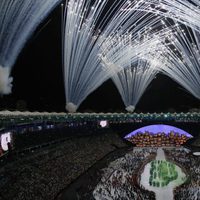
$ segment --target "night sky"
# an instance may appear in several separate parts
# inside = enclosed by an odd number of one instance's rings
[[[54,112],[61,112],[65,111],[65,99],[61,59],[61,38],[60,34],[61,26],[60,8],[58,7],[36,31],[22,51],[13,69],[12,74],[14,80],[13,85],[13,92],[11,95],[0,97],[0,110],[6,109],[11,110],[47,111]],[[135,112],[150,112],[187,111],[191,108],[200,108],[200,102],[180,86],[169,78],[163,75],[158,75],[156,79],[151,83],[138,104]],[[124,105],[118,92],[111,80],[109,80],[90,95],[87,98],[81,105],[78,111],[82,112],[86,111],[105,112],[124,112]]]

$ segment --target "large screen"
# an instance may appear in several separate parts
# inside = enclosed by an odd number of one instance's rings
[[[12,140],[12,136],[11,132],[9,132],[1,134],[0,139],[0,143],[1,141],[0,145],[2,146],[0,146],[3,151],[8,151],[9,149],[9,145],[11,145]]]

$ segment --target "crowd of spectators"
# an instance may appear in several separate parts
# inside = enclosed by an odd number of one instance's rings
[[[93,196],[98,200],[103,199],[112,199],[114,200],[129,199],[154,200],[156,195],[152,192],[146,190],[139,185],[139,179],[140,175],[139,171],[143,165],[152,155],[156,156],[156,148],[134,148],[132,152],[128,153],[123,157],[111,162],[108,168],[104,169],[104,174],[99,184],[98,184],[93,192]]]
[[[12,157],[8,157],[8,162],[0,168],[0,200],[47,200],[56,199],[60,192],[73,182],[73,181],[102,158],[109,153],[114,151],[118,148],[127,146],[120,137],[109,129],[98,129],[95,124],[87,124],[78,125],[71,123],[65,127],[54,129],[33,131],[30,133],[22,132],[14,138],[15,150],[19,150],[28,147],[48,142],[53,141],[57,138],[65,139],[65,142],[56,143],[45,148],[37,149],[30,153],[22,156],[21,154],[13,154]],[[104,175],[92,194],[98,199],[111,199],[116,200],[125,198],[151,200],[155,199],[155,193],[146,190],[139,185],[140,180],[140,171],[149,158],[156,154],[156,148],[140,148],[134,147],[134,150],[121,158],[111,162],[108,168],[104,169]],[[167,155],[170,159],[184,167],[186,171],[190,173],[190,180],[185,184],[177,188],[174,192],[175,200],[183,200],[188,199],[193,200],[197,200],[200,195],[200,170],[199,166],[200,162],[200,158],[194,156],[183,148],[175,148],[176,151],[166,150]],[[178,135],[173,134],[169,137],[173,138]],[[140,138],[143,143],[148,140]]]
[[[152,133],[147,131],[143,133],[141,132],[139,132],[128,139],[129,141],[133,143],[138,147],[147,147],[147,146],[151,147],[172,146],[180,146],[186,142],[189,138],[185,135],[172,131],[168,134],[167,134],[163,132],[157,133]]]
[[[194,156],[188,149],[184,148],[177,148],[179,149],[169,150],[165,150],[166,154],[169,159],[182,166],[182,167],[188,175],[188,180],[181,186],[177,187],[174,191],[174,199],[177,200],[187,200],[185,199],[194,200],[199,200],[200,196],[200,157]]]
[[[61,140],[67,138],[71,136],[81,136],[85,135],[98,134],[101,129],[98,129],[97,125],[95,123],[89,122],[78,123],[72,122],[68,122],[70,123],[60,124],[48,124],[44,125],[40,124],[32,125],[26,125],[15,128],[15,131],[13,135],[14,139],[15,147],[16,150],[20,150],[34,146],[42,144],[52,142],[50,141]]]
[[[1,182],[0,187],[0,199],[7,200],[36,200],[49,199],[47,200],[55,199],[59,192],[69,185],[70,183],[108,153],[114,151],[118,147],[126,146],[119,136],[109,131],[105,132],[101,134],[86,135],[83,137],[71,137],[63,143],[48,147],[44,149],[37,150],[31,154],[25,155],[26,156],[15,155],[14,161],[10,160],[7,164],[0,168],[0,178]]]
[[[155,199],[155,194],[152,192],[146,191],[142,186],[138,187],[138,183],[140,182],[140,172],[147,161],[151,154],[155,154],[157,148],[139,148],[135,147],[132,153],[128,153],[123,157],[116,160],[111,163],[108,168],[104,169],[104,173],[102,179],[96,187],[93,193],[96,200],[107,199],[119,200],[120,199],[144,199],[146,200],[151,199]],[[183,147],[172,147],[168,148],[165,148],[167,159],[171,160],[182,168],[187,177],[186,182],[180,186],[174,189],[174,200],[184,200],[188,199],[193,200],[199,200],[200,194],[200,157],[194,156],[190,150]]]

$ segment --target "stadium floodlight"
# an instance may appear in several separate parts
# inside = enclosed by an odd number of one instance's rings
[[[15,62],[21,50],[31,35],[37,27],[44,19],[61,0],[0,0],[0,26],[1,24],[0,31],[0,94],[10,94],[12,87],[12,77],[10,77],[11,69]]]

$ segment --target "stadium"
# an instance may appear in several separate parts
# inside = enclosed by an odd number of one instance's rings
[[[198,0],[117,0],[1,0],[0,5],[0,190],[0,200],[133,200],[199,200],[200,194],[200,48],[200,4]]]
[[[2,199],[77,199],[80,197],[82,199],[111,199],[121,199],[123,195],[127,198],[155,199],[155,195],[152,190],[148,191],[145,187],[140,184],[141,175],[146,164],[155,159],[158,147],[163,147],[166,156],[166,160],[180,167],[186,175],[186,182],[174,189],[174,199],[184,199],[186,195],[192,199],[196,194],[198,200],[199,184],[199,159],[198,155],[199,149],[199,122],[200,118],[198,113],[174,114],[126,114],[122,113],[104,114],[87,113],[83,114],[80,113],[74,114],[39,113],[1,112],[1,126],[6,128],[2,128],[1,133],[1,195]],[[141,128],[147,131],[151,132],[152,124],[160,132],[167,135],[169,130],[175,132],[179,131],[181,135],[184,129],[189,140],[180,145],[158,145],[138,147],[127,140],[127,137],[134,132],[141,134]],[[122,172],[129,175],[129,176],[124,184],[120,177]]]

